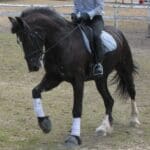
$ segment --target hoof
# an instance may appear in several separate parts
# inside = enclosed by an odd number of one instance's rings
[[[99,136],[107,136],[107,132],[105,130],[101,129],[96,129],[96,135]]]
[[[44,133],[49,133],[50,132],[52,127],[51,122],[48,116],[44,117],[38,117],[38,123],[40,127]]]
[[[139,120],[137,119],[135,120],[131,120],[130,122],[130,126],[133,127],[139,127],[141,124]]]
[[[108,115],[106,115],[102,122],[102,124],[97,128],[96,129],[96,134],[99,136],[105,136],[112,133],[113,129],[110,123]]]
[[[107,135],[112,133],[113,129],[112,127],[109,127],[109,129],[107,128],[100,127],[96,129],[96,132],[97,136],[107,136]]]
[[[73,148],[78,146],[81,145],[81,141],[80,137],[71,135],[69,135],[65,141],[65,146],[68,148]]]

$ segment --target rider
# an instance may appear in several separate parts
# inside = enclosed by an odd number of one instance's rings
[[[103,75],[103,67],[101,63],[103,61],[104,53],[101,39],[100,38],[101,31],[102,31],[104,27],[104,23],[102,15],[104,6],[104,0],[74,0],[74,13],[71,14],[72,21],[75,23],[80,23],[81,21],[92,28],[94,33],[95,49],[93,53],[94,55],[95,63],[93,69],[93,75],[95,76],[99,76]]]

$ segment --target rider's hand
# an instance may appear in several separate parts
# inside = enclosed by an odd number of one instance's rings
[[[71,18],[72,22],[76,24],[77,22],[78,24],[79,19],[75,13],[71,13]]]
[[[81,13],[80,18],[81,20],[86,21],[90,20],[90,17],[88,13]]]

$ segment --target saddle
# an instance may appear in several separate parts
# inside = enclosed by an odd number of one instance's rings
[[[91,54],[94,50],[94,33],[92,28],[88,26],[84,25],[80,25],[78,26],[82,35],[83,40],[86,50]],[[101,38],[104,49],[104,54],[108,53],[108,52],[116,50],[117,46],[117,44],[115,40],[112,35],[104,30],[103,30],[100,36],[98,37]]]

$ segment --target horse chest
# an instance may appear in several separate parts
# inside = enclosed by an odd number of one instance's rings
[[[60,63],[50,63],[52,64],[47,63],[46,62],[45,67],[46,72],[49,72],[51,74],[57,75],[63,79],[63,80],[67,80],[66,79],[71,77],[72,75],[71,71],[67,71],[71,69],[67,69],[69,68],[65,66]]]

